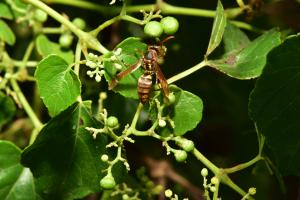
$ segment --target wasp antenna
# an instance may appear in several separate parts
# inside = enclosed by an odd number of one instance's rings
[[[168,36],[168,37],[164,39],[164,40],[160,42],[160,46],[161,46],[166,42],[171,39],[175,39],[175,36]]]

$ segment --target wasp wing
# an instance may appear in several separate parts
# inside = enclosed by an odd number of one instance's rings
[[[133,72],[138,69],[141,65],[143,60],[141,57],[136,63],[125,70],[117,74],[115,78],[113,78],[109,85],[109,90],[111,90],[117,85],[119,80],[123,78],[132,72]]]
[[[156,77],[159,81],[160,84],[165,96],[168,96],[169,94],[169,90],[167,81],[164,76],[164,75],[161,70],[158,64],[157,63],[153,63],[154,70],[156,75]]]

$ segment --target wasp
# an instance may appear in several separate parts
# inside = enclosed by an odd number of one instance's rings
[[[125,70],[117,74],[115,78],[114,77],[109,85],[110,90],[114,88],[117,84],[119,80],[126,76],[140,67],[141,67],[145,70],[138,80],[138,84],[137,89],[140,102],[144,104],[149,101],[151,90],[152,92],[153,78],[155,77],[156,82],[158,81],[166,98],[169,94],[169,90],[167,81],[164,76],[159,66],[159,60],[165,56],[166,52],[166,48],[163,44],[167,41],[174,38],[174,36],[169,36],[158,44],[154,45],[148,45],[146,53],[141,55],[142,56],[136,63]]]

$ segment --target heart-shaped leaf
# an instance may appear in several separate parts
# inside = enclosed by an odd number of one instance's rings
[[[36,195],[34,182],[33,177],[29,169],[23,167],[20,163],[21,150],[11,142],[0,140],[0,199],[7,200],[31,200],[36,199]]]
[[[258,80],[254,89],[250,96],[249,109],[249,113],[251,117],[255,122],[260,133],[266,136],[266,142],[273,153],[280,171],[283,175],[300,175],[300,136],[299,132],[300,128],[300,122],[299,118],[300,114],[300,47],[300,36],[298,35],[289,38],[282,44],[271,51],[268,57],[266,66],[261,76]]]
[[[45,199],[77,199],[82,198],[91,193],[100,192],[100,187],[99,183],[102,176],[105,165],[99,157],[106,152],[106,136],[102,135],[97,136],[95,140],[91,135],[84,127],[97,127],[97,122],[92,118],[90,109],[86,103],[75,103],[63,112],[51,119],[49,123],[42,129],[33,144],[24,150],[22,154],[22,163],[26,166],[30,168],[37,181],[38,189],[39,194]]]
[[[40,95],[49,111],[50,115],[54,116],[69,106],[76,101],[77,97],[80,95],[81,91],[80,87],[81,87],[80,81],[78,77],[68,65],[65,60],[60,57],[56,55],[50,55],[44,59],[38,64],[37,69],[35,73],[35,78],[36,78],[40,94]]]
[[[208,61],[208,65],[221,71],[229,76],[239,79],[249,79],[259,77],[266,63],[266,56],[273,48],[277,46],[281,43],[280,34],[276,29],[272,29],[259,37],[247,45],[247,42],[240,45],[242,46],[238,46],[230,44],[232,46],[229,48],[236,46],[237,49],[225,54],[221,59]],[[225,41],[231,40],[231,36],[227,39],[226,37]],[[244,48],[243,45],[246,45]],[[225,45],[226,48],[226,42]]]
[[[44,35],[39,35],[36,39],[36,45],[38,53],[44,58],[49,55],[51,54],[55,54],[59,56],[65,60],[68,64],[70,64],[74,62],[74,54],[72,50],[65,50],[61,49],[60,45],[56,43],[51,41]]]

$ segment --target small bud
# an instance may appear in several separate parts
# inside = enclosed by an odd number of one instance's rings
[[[215,191],[216,193],[216,187],[215,186],[211,186],[210,189],[210,191],[214,193]]]
[[[119,63],[114,63],[115,68],[118,70],[122,70],[122,65],[118,64]]]
[[[101,100],[102,99],[106,99],[107,97],[107,93],[105,92],[101,92],[100,95]]]
[[[187,155],[186,151],[180,150],[176,150],[174,153],[174,154],[176,161],[181,162],[185,161],[187,159]]]
[[[118,55],[117,56],[121,54],[122,50],[123,49],[119,48],[114,51],[114,55]]]
[[[107,162],[109,158],[107,154],[103,154],[101,157],[101,159],[103,162]]]
[[[101,77],[98,73],[95,78],[96,82],[100,82],[101,81]]]
[[[92,71],[88,70],[87,73],[88,76],[92,77],[93,75]]]
[[[161,120],[160,118],[158,123],[160,127],[165,127],[166,125],[166,121],[162,119]]]
[[[219,183],[219,179],[218,178],[214,176],[214,177],[211,178],[211,183],[215,185]]]
[[[203,168],[201,171],[201,175],[204,177],[206,177],[208,175],[208,171],[207,168]]]
[[[129,198],[130,197],[126,194],[123,194],[122,196],[122,200],[128,200]]]
[[[172,197],[173,193],[172,190],[168,189],[165,191],[165,196],[168,198]]]
[[[90,52],[89,54],[88,52],[88,58],[89,60],[93,60],[94,58],[94,54]]]
[[[255,195],[256,193],[256,188],[252,187],[250,189],[249,187],[248,193],[251,195]]]

